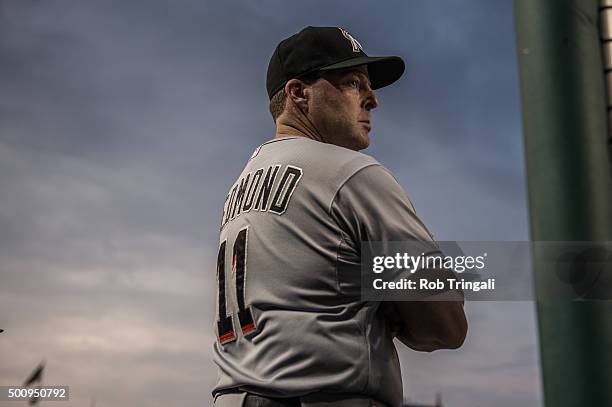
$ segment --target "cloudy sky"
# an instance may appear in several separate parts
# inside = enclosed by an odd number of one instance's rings
[[[0,385],[20,384],[41,359],[46,361],[45,383],[71,386],[71,400],[65,406],[209,406],[216,373],[210,356],[213,339],[215,264],[218,225],[225,194],[255,147],[273,136],[273,124],[266,109],[265,76],[268,60],[277,42],[307,25],[339,25],[348,28],[370,54],[396,54],[407,60],[407,73],[395,86],[379,91],[380,107],[375,111],[372,147],[367,151],[393,171],[412,199],[420,216],[439,240],[528,240],[528,230],[517,72],[511,0],[308,1],[104,0],[0,0],[0,329]],[[471,331],[462,350],[420,354],[404,348],[400,350],[406,399],[431,402],[439,391],[448,407],[542,406],[534,306],[532,302],[467,303]]]

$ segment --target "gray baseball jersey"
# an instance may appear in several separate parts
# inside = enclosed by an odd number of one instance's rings
[[[372,157],[355,151],[301,137],[289,137],[270,141],[258,147],[228,194],[223,208],[217,266],[217,338],[212,348],[219,376],[213,395],[234,389],[270,396],[295,397],[318,391],[362,394],[371,396],[394,407],[402,404],[402,386],[399,362],[389,327],[379,312],[379,302],[365,302],[360,299],[360,250],[362,241],[422,240],[431,242],[432,236],[416,215],[408,197],[391,174]]]

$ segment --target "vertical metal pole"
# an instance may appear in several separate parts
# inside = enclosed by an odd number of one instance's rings
[[[600,0],[600,35],[602,43],[603,55],[603,63],[606,77],[607,91],[608,132],[608,144],[610,152],[610,170],[612,175],[612,0]]]
[[[519,61],[526,161],[528,180],[531,233],[533,241],[612,241],[612,188],[604,74],[599,29],[599,0],[515,0],[516,33]],[[612,406],[612,302],[563,302],[551,303],[538,300],[537,305],[544,390],[546,405],[551,407]],[[536,269],[536,293],[541,299],[547,288],[547,281],[557,278],[550,270]]]

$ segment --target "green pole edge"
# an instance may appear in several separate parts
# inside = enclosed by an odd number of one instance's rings
[[[531,229],[531,236],[534,241],[612,241],[612,178],[606,103],[606,91],[599,30],[599,0],[515,0],[515,16],[520,78]],[[545,404],[550,407],[612,406],[612,301],[570,302],[545,302],[548,282],[556,278],[551,269],[535,268],[535,275],[541,359]]]

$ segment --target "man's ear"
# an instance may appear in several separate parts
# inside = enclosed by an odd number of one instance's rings
[[[306,92],[306,88],[308,85],[302,81],[298,79],[290,79],[286,84],[284,89],[288,99],[289,99],[304,113],[308,113],[308,104],[309,92]]]

